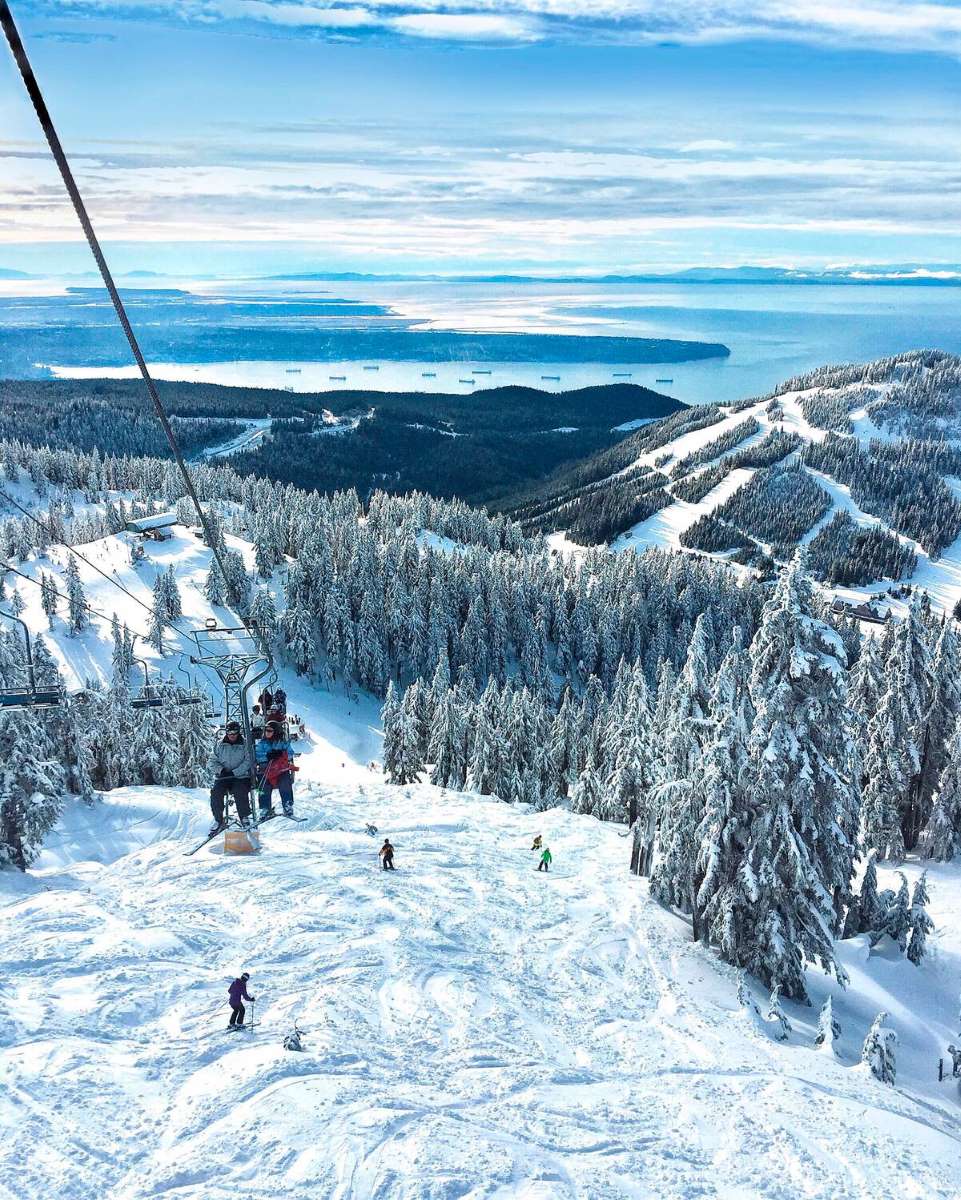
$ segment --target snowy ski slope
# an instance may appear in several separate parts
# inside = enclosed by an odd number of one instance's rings
[[[777,397],[784,414],[773,418],[766,413],[769,397],[742,411],[728,413],[715,424],[682,435],[657,450],[642,455],[617,474],[623,474],[640,464],[651,468],[663,455],[672,454],[672,463],[685,458],[752,416],[761,425],[760,431],[696,470],[695,475],[778,429],[797,434],[806,441],[823,441],[828,432],[811,424],[803,415],[800,402],[806,392],[789,392]],[[833,498],[830,510],[801,540],[806,544],[839,511],[846,511],[860,525],[881,526],[915,551],[918,560],[915,572],[901,581],[923,586],[938,604],[950,612],[961,597],[961,537],[946,549],[940,559],[934,561],[916,541],[891,529],[883,520],[861,509],[852,499],[849,489],[819,472],[809,471]],[[679,499],[626,531],[611,544],[613,551],[632,549],[639,553],[653,546],[683,551],[679,536],[701,517],[719,508],[734,492],[749,482],[756,472],[753,468],[740,468],[729,473],[722,482],[695,505]],[[855,437],[864,446],[873,438],[890,439],[889,435],[874,425],[863,406],[850,412]],[[856,601],[886,591],[892,582],[888,579],[864,587],[828,589],[845,600]],[[568,551],[577,547],[559,535],[551,535],[551,544]],[[961,495],[961,480],[949,480],[949,484]],[[885,385],[876,385],[875,395],[880,398],[887,389]],[[811,392],[826,390],[812,387]]]
[[[920,971],[905,961],[868,964],[860,939],[849,952],[858,973],[848,994],[815,978],[815,1003],[831,987],[844,1033],[838,1061],[810,1048],[817,1011],[786,1006],[796,1031],[783,1046],[737,1006],[733,973],[692,942],[684,925],[648,900],[646,883],[626,873],[626,843],[614,828],[565,812],[527,814],[491,799],[372,783],[331,788],[329,760],[322,753],[299,790],[306,826],[272,822],[259,859],[226,858],[215,848],[182,856],[207,825],[203,793],[136,788],[110,793],[99,809],[72,808],[28,877],[2,874],[0,1045],[0,1179],[18,1200],[226,1200],[235,1196],[399,1200],[481,1197],[517,1200],[619,1197],[956,1198],[961,1187],[961,1133],[956,1086],[936,1083],[935,1047],[952,1031],[961,954],[943,870],[933,881],[934,950]],[[867,1021],[883,1006],[904,1038],[899,1088],[880,1085],[855,1064]],[[250,971],[258,1027],[227,1034],[226,985],[242,968]],[[379,871],[369,820],[397,846],[397,874]],[[550,877],[536,873],[529,842],[540,831],[556,856]],[[306,1031],[303,1055],[281,1048],[296,1019]]]

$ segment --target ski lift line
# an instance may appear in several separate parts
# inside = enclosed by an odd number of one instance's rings
[[[167,412],[146,363],[97,237],[14,20],[7,0],[0,0],[0,23],[54,159],[126,338],[197,515],[206,540],[220,571],[229,594],[232,590],[222,554],[213,530],[203,510]],[[270,658],[269,648],[264,644],[265,657]],[[241,623],[247,624],[241,614]],[[243,606],[236,602],[237,610]]]
[[[28,575],[7,563],[2,563],[0,567],[0,574],[9,572],[42,589],[43,585],[40,581]],[[115,614],[109,616],[95,608],[84,600],[80,606],[87,612],[108,623],[112,623]],[[60,599],[69,602],[71,597],[51,586],[51,591]],[[130,629],[130,631],[135,637],[147,640],[145,635]],[[181,636],[185,636],[181,631],[175,630],[173,631]]]
[[[152,607],[129,590],[115,578],[104,571],[71,545],[61,539],[51,537],[51,541],[58,545],[62,546],[82,562],[106,580],[118,588],[129,598],[133,600],[152,615]],[[4,490],[0,488],[0,497],[6,500],[39,527],[44,528],[49,535],[49,527],[31,512],[7,494]],[[0,0],[1,5],[5,0]]]

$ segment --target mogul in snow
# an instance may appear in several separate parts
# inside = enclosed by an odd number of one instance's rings
[[[223,739],[215,746],[211,760],[211,773],[215,778],[209,795],[214,823],[210,831],[212,836],[226,827],[225,801],[228,795],[233,799],[241,826],[249,826],[250,810],[250,767],[248,754],[239,723],[231,720],[226,726]]]
[[[259,778],[259,811],[262,819],[272,812],[272,798],[275,787],[280,794],[283,815],[293,817],[293,772],[297,769],[292,762],[295,756],[291,743],[285,738],[281,723],[272,720],[267,722],[262,735],[255,744],[255,755]]]
[[[246,1010],[242,1001],[245,1000],[253,1004],[256,999],[248,994],[246,985],[250,977],[249,973],[243,972],[241,976],[233,981],[229,987],[228,992],[229,1000],[232,1010],[228,1028],[243,1028]]]
[[[387,837],[384,842],[379,852],[379,855],[382,861],[382,868],[385,870],[395,870],[393,860],[394,848]]]

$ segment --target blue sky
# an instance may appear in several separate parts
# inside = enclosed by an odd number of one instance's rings
[[[118,269],[221,274],[319,269],[375,271],[644,271],[691,265],[961,262],[961,4],[893,0],[746,3],[741,0],[559,0],[302,3],[297,0],[75,0],[71,3],[11,1],[90,209]],[[8,55],[0,57],[0,268],[86,270],[90,264]]]

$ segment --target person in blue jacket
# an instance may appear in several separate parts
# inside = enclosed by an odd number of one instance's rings
[[[229,1026],[231,1028],[239,1028],[244,1025],[245,1009],[242,1001],[254,1002],[255,998],[248,994],[246,985],[250,974],[244,971],[241,976],[233,981],[228,990],[229,1000],[232,1010]]]
[[[274,788],[279,792],[284,816],[293,816],[293,761],[296,756],[290,742],[284,737],[283,728],[279,722],[269,720],[254,746],[259,782],[259,810],[261,819],[270,812]]]

